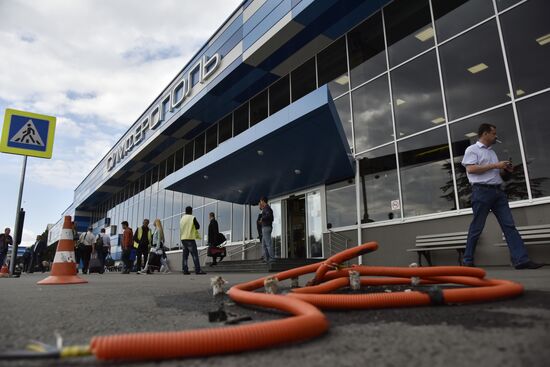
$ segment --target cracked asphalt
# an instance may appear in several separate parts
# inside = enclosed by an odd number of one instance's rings
[[[513,280],[523,284],[526,290],[523,296],[514,299],[480,304],[338,312],[325,311],[331,326],[328,333],[317,339],[270,349],[229,355],[166,361],[126,363],[99,362],[92,357],[62,360],[48,360],[0,361],[0,366],[213,366],[356,366],[360,365],[377,366],[547,366],[550,358],[550,268],[518,271],[506,268],[487,268],[488,277]],[[208,322],[208,311],[216,311],[223,302],[224,311],[233,316],[250,316],[254,322],[285,317],[280,312],[239,306],[225,296],[213,298],[210,287],[210,274],[184,276],[178,272],[170,274],[141,275],[112,273],[83,275],[90,283],[81,285],[41,286],[35,284],[47,274],[24,275],[17,279],[0,279],[0,301],[3,309],[0,315],[0,352],[22,348],[31,340],[54,344],[56,331],[62,335],[66,345],[87,344],[92,336],[129,332],[181,330],[210,327],[219,327],[224,324]],[[266,275],[264,274],[221,274],[229,282],[229,286]],[[310,278],[302,277],[299,282],[303,284]]]

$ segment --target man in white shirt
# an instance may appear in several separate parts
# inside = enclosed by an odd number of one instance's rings
[[[474,266],[474,253],[477,242],[483,230],[487,216],[491,210],[497,218],[506,239],[513,265],[517,269],[534,269],[544,266],[530,260],[521,237],[516,229],[506,194],[502,189],[502,174],[510,173],[514,170],[510,161],[499,161],[495,152],[491,148],[497,141],[496,126],[484,123],[478,128],[478,142],[468,147],[465,152],[462,163],[466,170],[469,181],[472,186],[472,201],[473,219],[469,229],[466,247],[463,260],[463,266]]]

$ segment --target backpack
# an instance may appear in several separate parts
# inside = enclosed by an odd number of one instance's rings
[[[223,233],[218,233],[218,237],[217,239],[216,246],[218,246],[222,244],[227,241],[227,239]]]

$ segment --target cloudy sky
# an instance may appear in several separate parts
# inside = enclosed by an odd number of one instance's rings
[[[161,91],[175,76],[239,4],[242,0],[157,0],[153,2],[144,0],[44,0],[40,1],[0,0],[0,111],[3,121],[5,108],[14,108],[58,117],[52,160],[29,157],[22,206],[27,211],[22,244],[32,244],[36,235],[42,233],[48,223],[55,223],[63,212],[72,202],[75,188]],[[0,226],[13,228],[14,224],[23,156],[0,153]]]

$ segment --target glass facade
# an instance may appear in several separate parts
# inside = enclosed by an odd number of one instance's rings
[[[550,2],[543,0],[512,1],[508,0],[422,0],[416,1],[396,0],[337,38],[329,45],[225,116],[158,164],[100,205],[94,216],[94,221],[108,216],[114,226],[127,219],[134,229],[144,217],[162,219],[166,230],[171,229],[170,246],[177,246],[177,222],[186,205],[192,205],[205,231],[209,210],[217,213],[221,231],[230,235],[232,242],[255,236],[254,221],[256,212],[248,206],[213,201],[160,189],[158,184],[163,178],[324,84],[328,85],[359,170],[357,183],[354,177],[325,186],[326,225],[332,229],[357,225],[358,219],[365,225],[376,222],[399,222],[414,217],[457,213],[470,207],[470,189],[461,161],[465,148],[477,140],[477,128],[483,121],[496,125],[501,143],[493,147],[501,160],[510,159],[514,165],[514,173],[506,185],[510,201],[525,201],[550,197],[550,150],[547,143],[550,138],[550,75],[547,67],[550,63],[550,26],[544,14],[550,14]],[[319,222],[317,214],[311,217],[310,255],[318,254]]]

